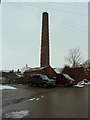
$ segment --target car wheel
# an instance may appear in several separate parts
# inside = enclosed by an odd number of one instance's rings
[[[43,84],[43,88],[47,88],[48,85],[45,83]]]
[[[34,85],[30,82],[29,85],[30,86]]]
[[[39,83],[38,85],[37,83],[37,87],[40,87]]]
[[[56,85],[53,85],[54,88]]]
[[[68,83],[65,83],[64,86],[67,87],[68,85]]]

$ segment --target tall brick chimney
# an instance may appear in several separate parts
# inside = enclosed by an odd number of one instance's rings
[[[40,61],[40,66],[43,67],[50,65],[49,64],[49,28],[48,17],[48,13],[47,12],[43,12],[42,17],[42,30],[41,43],[41,54],[40,58],[41,56]]]

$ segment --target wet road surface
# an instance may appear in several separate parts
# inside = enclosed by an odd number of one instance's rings
[[[18,89],[12,90],[3,90],[2,93],[2,109],[3,117],[7,117],[7,115],[8,113],[10,118],[10,113],[13,113],[23,111],[28,111],[28,115],[27,113],[25,117],[24,115],[24,118],[88,118],[88,86],[83,87],[83,88],[68,87],[64,87],[46,88],[30,87],[27,85],[12,85]]]

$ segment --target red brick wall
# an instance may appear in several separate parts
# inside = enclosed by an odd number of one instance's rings
[[[42,70],[37,71],[25,72],[23,78],[23,83],[26,84],[28,83],[28,76],[31,74],[44,74],[48,76],[50,78],[55,77],[56,76],[56,72],[50,67],[47,68]]]
[[[41,57],[40,55],[41,59],[40,57],[40,63],[41,67],[44,67],[49,65],[49,31],[48,18],[48,13],[46,12],[44,12],[42,18],[42,34],[41,38],[42,36],[41,41]]]
[[[90,69],[87,69],[86,72],[86,77],[90,82]]]
[[[81,68],[65,68],[62,72],[62,73],[66,73],[67,74],[73,78],[75,79],[76,83],[86,78],[86,76],[85,71],[83,67],[79,67]]]

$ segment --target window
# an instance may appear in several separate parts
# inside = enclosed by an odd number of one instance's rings
[[[42,79],[47,79],[49,78],[45,75],[41,75]]]

